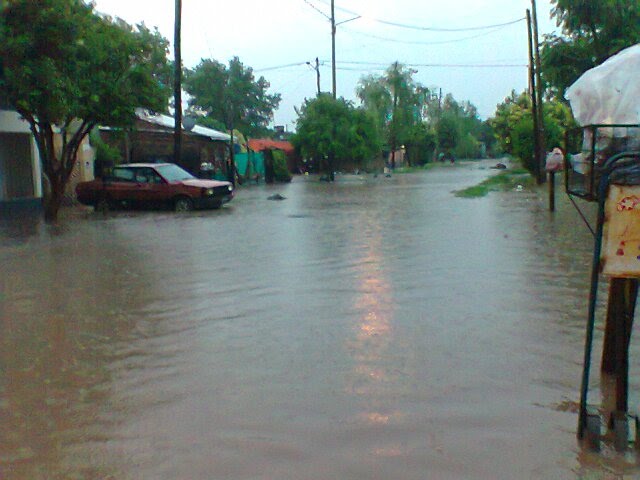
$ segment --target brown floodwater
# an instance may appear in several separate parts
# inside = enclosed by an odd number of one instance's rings
[[[386,177],[340,176],[334,185],[298,176],[290,185],[245,187],[221,210],[179,215],[169,212],[117,212],[102,216],[83,209],[65,209],[60,227],[49,227],[25,214],[0,221],[0,478],[4,480],[77,479],[149,480],[250,479],[387,479],[623,479],[640,477],[635,459],[606,447],[598,454],[583,451],[575,437],[592,245],[590,233],[558,187],[558,212],[547,212],[545,188],[499,193],[476,199],[457,199],[451,191],[475,184],[494,172],[484,162],[440,167],[424,173]],[[606,401],[597,371],[602,334],[602,321],[598,321],[590,399],[596,403]],[[637,411],[640,374],[637,342],[632,342],[630,409]],[[286,196],[284,201],[267,201],[274,192]]]

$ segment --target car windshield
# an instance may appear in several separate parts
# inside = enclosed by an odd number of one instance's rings
[[[178,166],[173,164],[165,165],[157,166],[156,169],[167,182],[173,182],[194,179],[195,177],[189,173]]]

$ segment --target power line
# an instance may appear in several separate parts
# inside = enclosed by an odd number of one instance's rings
[[[461,63],[457,64],[433,63],[402,63],[408,67],[441,68],[524,68],[529,66],[525,64],[502,63],[482,64],[465,64]],[[355,67],[350,67],[347,65],[358,65],[366,67],[373,67],[374,70],[382,70],[387,68],[391,64],[380,62],[350,61],[345,60],[337,63],[344,65],[338,69],[343,70],[362,70],[361,68]],[[297,66],[307,65],[309,62],[298,62],[289,64],[267,67],[254,70],[255,73],[285,69]],[[321,60],[319,66],[324,67],[329,62],[326,60]]]
[[[489,31],[474,35],[450,40],[434,41],[426,42],[422,41],[402,40],[370,34],[350,29],[345,27],[344,29],[349,33],[373,38],[379,40],[397,43],[415,45],[438,45],[462,42],[473,39],[489,35],[502,29],[505,26],[501,26]]]
[[[521,64],[513,64],[509,65],[501,64],[482,64],[484,65],[461,63],[407,63],[403,64],[408,67],[437,68],[527,68],[529,65]],[[373,64],[365,64],[361,67],[372,67],[370,68],[348,67],[338,67],[338,70],[349,70],[353,71],[370,70],[385,70],[389,65]]]
[[[304,62],[299,62],[282,65],[270,67],[267,67],[259,69],[255,69],[254,72],[258,73],[268,71],[281,69],[293,67],[295,66],[306,65],[307,61],[302,61]]]
[[[409,67],[441,67],[464,68],[515,68],[528,67],[528,64],[506,64],[502,63],[486,64],[453,64],[435,63],[431,64],[427,63],[403,63],[402,65]],[[378,67],[382,67],[386,68],[390,65],[386,63],[375,62],[353,61],[341,61],[340,64],[351,65],[358,65]]]
[[[305,3],[322,15],[326,18],[330,20],[331,20],[331,17],[326,14],[313,4],[307,0],[303,0],[304,2]]]
[[[526,16],[518,19],[503,23],[488,25],[468,27],[458,28],[451,28],[429,27],[412,25],[388,21],[375,18],[370,18],[370,20],[386,25],[400,28],[425,31],[444,32],[458,32],[490,29],[498,27],[502,27],[514,24],[522,21],[526,19]],[[334,8],[351,15],[366,17],[356,12],[337,6]],[[325,0],[317,0],[326,5],[328,5]],[[304,2],[309,4],[308,0],[303,0]]]

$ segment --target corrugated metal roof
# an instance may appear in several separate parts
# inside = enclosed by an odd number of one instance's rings
[[[140,109],[136,110],[136,114],[140,120],[158,125],[170,129],[174,128],[175,122],[174,118],[170,116],[162,114],[152,114],[145,110]],[[196,125],[190,132],[198,135],[207,137],[212,140],[223,141],[230,141],[230,135],[219,131],[198,125]],[[189,132],[187,131],[183,126],[183,131]]]

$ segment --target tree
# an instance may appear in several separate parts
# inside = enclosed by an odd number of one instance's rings
[[[169,94],[155,75],[163,62],[156,43],[148,43],[150,32],[142,27],[134,28],[121,21],[99,16],[94,12],[92,4],[86,4],[80,0],[6,0],[0,10],[0,96],[28,122],[38,148],[44,176],[48,186],[44,200],[45,219],[50,222],[56,221],[66,186],[76,162],[77,152],[82,141],[96,125],[125,126],[133,123],[136,107],[158,110],[163,109]]]
[[[448,113],[448,114],[443,115],[439,122],[438,122],[436,131],[438,146],[441,151],[451,156],[459,141],[460,133],[459,125],[455,118],[452,114]]]
[[[562,36],[550,35],[545,38],[541,53],[543,78],[557,98],[562,99],[567,88],[578,79],[582,73],[600,64],[608,58],[625,48],[640,42],[640,3],[636,0],[552,0],[553,7],[551,14],[562,28]]]
[[[395,168],[395,150],[408,141],[412,127],[421,121],[421,114],[420,95],[425,89],[411,78],[416,71],[395,62],[386,71],[383,76],[368,76],[360,80],[357,92],[362,104],[375,117],[378,130],[383,131],[388,145],[391,151],[391,167]]]
[[[514,89],[504,101],[497,105],[494,117],[489,120],[502,151],[508,154],[512,153],[513,149],[512,133],[515,126],[526,115],[530,115],[531,109],[531,100],[528,94],[524,92],[517,94]]]
[[[247,135],[256,137],[263,136],[268,132],[268,124],[272,120],[274,111],[279,105],[281,98],[280,94],[268,94],[269,82],[262,76],[256,80],[252,68],[244,66],[237,56],[229,61],[228,67],[214,59],[203,59],[194,69],[186,70],[183,84],[186,91],[192,97],[189,101],[190,108],[204,112],[206,118],[224,125],[228,131],[235,127]]]
[[[307,99],[300,109],[296,133],[292,139],[293,144],[305,156],[322,160],[326,160],[325,170],[330,174],[342,164],[348,161],[359,164],[377,155],[380,150],[380,143],[373,117],[362,109],[356,109],[351,102],[346,101],[343,97],[334,100],[331,94],[322,93],[313,99]]]
[[[361,78],[357,87],[356,93],[361,102],[362,106],[370,113],[375,122],[376,127],[381,139],[385,132],[386,126],[391,114],[391,108],[392,102],[391,95],[385,84],[378,76],[371,75]]]
[[[419,122],[410,129],[405,145],[407,154],[407,159],[409,166],[416,165],[423,165],[429,162],[433,155],[436,145],[436,132],[424,122]]]
[[[443,118],[447,118],[446,122],[451,122],[455,124],[455,128],[449,125],[445,125],[449,131],[456,132],[455,141],[455,146],[445,149],[451,151],[456,157],[465,158],[477,158],[480,154],[480,143],[484,141],[482,138],[486,131],[486,129],[479,117],[477,107],[468,101],[458,102],[451,94],[447,94],[443,102],[442,111]]]
[[[514,90],[502,103],[497,106],[495,116],[488,121],[493,125],[496,137],[504,152],[512,154],[521,160],[526,168],[533,173],[535,171],[534,156],[533,121],[531,110],[531,102],[527,92],[517,95]],[[545,138],[545,144],[550,147],[563,146],[566,129],[574,128],[575,124],[569,107],[564,103],[557,100],[545,101],[543,111]]]

